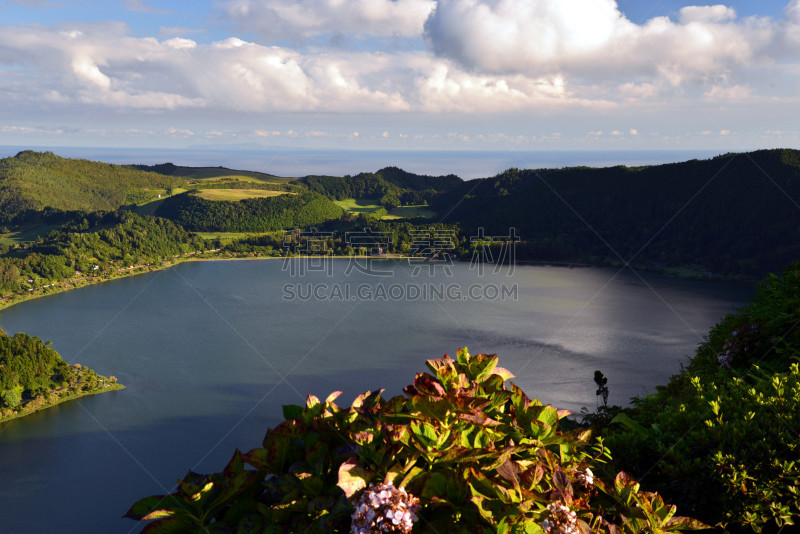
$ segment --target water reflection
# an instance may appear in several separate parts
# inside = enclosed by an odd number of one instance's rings
[[[0,513],[9,532],[48,532],[78,525],[85,532],[128,532],[135,524],[119,518],[136,498],[170,489],[187,470],[220,470],[235,448],[250,449],[259,445],[266,429],[280,422],[282,404],[301,404],[308,392],[321,397],[343,389],[342,405],[368,389],[387,388],[387,395],[396,395],[424,366],[424,361],[466,345],[473,352],[499,353],[502,365],[518,376],[513,380],[532,396],[573,411],[596,406],[592,376],[596,368],[609,377],[610,402],[624,404],[631,395],[647,393],[679,369],[681,358],[692,351],[701,333],[750,294],[749,289],[705,283],[647,278],[650,288],[634,276],[605,269],[516,268],[513,278],[481,279],[464,264],[453,265],[451,276],[415,278],[407,263],[389,263],[391,280],[354,272],[345,277],[346,260],[335,262],[332,278],[323,273],[309,273],[301,280],[291,278],[279,261],[243,261],[188,263],[161,272],[116,281],[25,303],[0,313],[0,325],[8,331],[25,331],[50,341],[65,358],[116,376],[128,389],[79,400],[0,427],[0,480],[13,481],[0,490]],[[446,283],[466,287],[477,282],[518,284],[518,300],[284,300],[284,283],[307,283],[388,285],[414,283]]]

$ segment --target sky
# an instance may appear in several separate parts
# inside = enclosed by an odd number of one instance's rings
[[[741,0],[718,4],[662,0],[152,0],[0,0],[0,145],[49,147],[268,148],[387,150],[619,150],[708,149],[734,151],[776,147],[800,148],[800,0]]]

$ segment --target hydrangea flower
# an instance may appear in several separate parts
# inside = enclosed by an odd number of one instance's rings
[[[355,510],[351,517],[351,534],[374,534],[386,532],[399,532],[409,534],[418,518],[416,514],[419,504],[419,499],[406,492],[404,488],[396,488],[390,483],[375,485],[371,483],[355,504]]]
[[[575,476],[577,481],[582,484],[586,486],[592,486],[594,481],[593,473],[590,468],[587,467],[585,470],[578,471]]]
[[[575,512],[569,510],[569,508],[560,503],[551,503],[546,507],[550,513],[550,517],[542,521],[541,526],[544,531],[548,534],[581,534],[577,523],[577,517]]]

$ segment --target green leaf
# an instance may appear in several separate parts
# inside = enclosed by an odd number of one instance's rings
[[[434,427],[426,422],[422,421],[413,421],[409,424],[414,435],[421,444],[425,447],[432,447],[437,441],[437,434]]]
[[[478,355],[479,361],[478,371],[473,380],[479,384],[491,376],[499,360],[498,356],[495,353],[494,355]],[[484,356],[484,358],[480,357]]]
[[[314,395],[308,394],[307,397],[306,404],[306,408],[310,410],[320,405],[320,399]]]
[[[284,419],[289,420],[300,419],[302,415],[303,410],[303,406],[293,405],[283,405],[283,413]]]
[[[147,525],[142,531],[142,534],[189,534],[198,530],[197,525],[188,524],[180,518],[174,517],[171,518],[163,519]]]
[[[670,519],[663,525],[665,530],[671,531],[686,530],[698,530],[711,529],[712,527],[698,520],[689,517],[675,516]]]
[[[142,521],[146,521],[155,519],[159,519],[175,515],[175,511],[164,509],[159,509],[161,510],[156,510],[152,512],[141,518]]]
[[[611,424],[618,423],[616,424],[621,424],[630,430],[636,433],[645,438],[649,437],[649,433],[647,429],[636,422],[632,419],[625,413],[620,413],[611,420]]]
[[[141,499],[132,505],[124,517],[136,520],[143,520],[148,515],[157,511],[168,510],[181,510],[186,508],[185,503],[174,495],[156,495]]]
[[[445,422],[446,419],[451,407],[451,403],[444,399],[436,399],[421,395],[415,395],[411,400],[412,406],[425,416],[436,421]]]
[[[325,403],[326,404],[330,404],[334,402],[343,392],[341,391],[334,391],[326,398]]]
[[[502,367],[495,367],[492,373],[501,377],[503,381],[509,380],[516,377],[511,372],[506,369]]]
[[[374,474],[359,465],[356,457],[351,457],[340,465],[338,472],[338,479],[337,484],[344,492],[348,499],[357,492],[367,487],[369,481],[373,478]]]

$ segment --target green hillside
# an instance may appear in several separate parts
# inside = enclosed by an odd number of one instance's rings
[[[396,167],[387,167],[374,173],[360,173],[355,176],[336,177],[332,176],[308,176],[298,180],[312,191],[322,194],[334,200],[373,198],[381,198],[387,195],[395,195],[405,204],[419,204],[433,199],[439,194],[450,190],[463,183],[461,179],[454,175],[434,177],[410,173]]]
[[[251,182],[258,182],[276,184],[283,184],[291,182],[295,180],[294,178],[279,177],[274,175],[255,171],[235,170],[223,167],[194,167],[178,166],[172,163],[166,163],[154,165],[132,165],[128,167],[138,170],[154,172],[170,176],[199,181],[214,181],[221,180]]]
[[[512,226],[523,240],[519,251],[527,259],[595,262],[608,260],[621,263],[633,260],[641,265],[669,265],[692,264],[713,272],[760,274],[781,269],[800,256],[800,152],[793,150],[766,150],[741,154],[729,154],[706,160],[643,167],[577,168],[531,170],[511,169],[493,178],[467,182],[439,198],[433,207],[448,215],[444,222],[460,223],[467,233],[483,227],[487,235],[506,235]]]
[[[339,218],[344,212],[341,208],[325,197],[312,193],[282,195],[269,198],[249,198],[235,202],[231,201],[207,200],[196,194],[184,193],[170,198],[163,202],[156,212],[158,216],[172,220],[188,230],[208,232],[218,231],[225,232],[262,232],[318,225],[326,221]]]
[[[15,156],[0,160],[0,219],[5,223],[25,209],[40,209],[48,206],[64,210],[114,210],[124,205],[141,203],[157,198],[159,194],[166,194],[168,189],[182,185],[186,180],[152,172],[144,172],[124,166],[95,162],[87,160],[62,158],[50,152],[22,151]]]
[[[71,366],[66,363],[57,352],[50,347],[50,343],[24,333],[20,333],[10,336],[0,328],[0,422],[31,413],[40,409],[85,395],[123,388],[114,377],[102,377],[94,371],[78,364]]]

